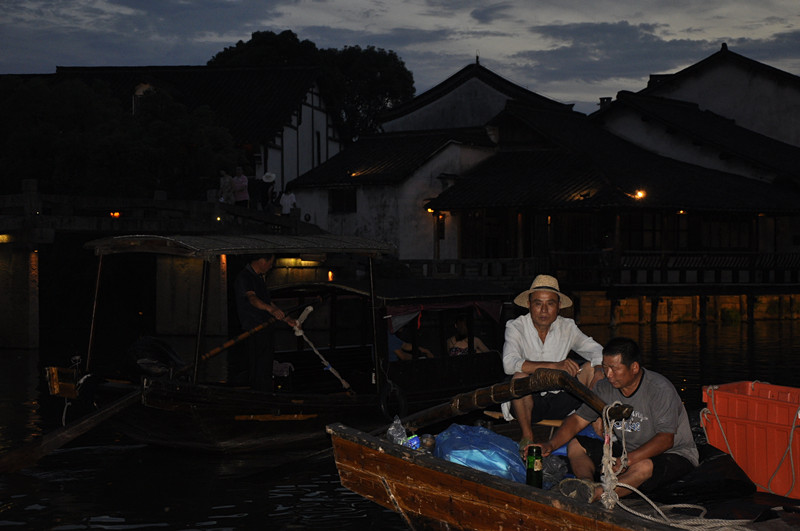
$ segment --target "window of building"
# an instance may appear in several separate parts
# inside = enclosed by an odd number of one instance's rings
[[[329,205],[328,212],[332,214],[347,213],[354,213],[357,211],[356,192],[356,188],[349,188],[345,189],[332,189],[328,191],[328,203]]]
[[[703,248],[719,250],[747,250],[750,246],[750,238],[751,220],[747,219],[736,219],[733,217],[723,216],[708,216],[703,220],[702,231],[702,244]]]
[[[621,214],[621,229],[622,247],[626,250],[660,250],[662,247],[662,214],[657,212],[633,212]]]

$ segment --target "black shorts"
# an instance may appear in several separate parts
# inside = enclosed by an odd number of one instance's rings
[[[581,399],[576,398],[566,391],[557,393],[548,393],[544,395],[534,394],[532,395],[534,403],[532,411],[532,423],[534,424],[544,419],[564,419],[572,412],[582,405]]]
[[[645,493],[654,491],[662,486],[676,481],[691,471],[694,467],[690,461],[684,457],[674,453],[663,453],[651,458],[653,465],[653,471],[652,476],[636,489]],[[599,481],[602,472],[603,440],[591,437],[577,436],[576,440],[586,450],[587,454],[595,465],[595,481]],[[622,453],[622,444],[617,440],[612,446],[612,456],[619,457]]]

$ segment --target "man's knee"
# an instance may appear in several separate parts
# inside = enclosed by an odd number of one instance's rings
[[[580,443],[577,439],[573,438],[567,444],[567,454],[568,458],[579,457],[588,455],[585,449]]]
[[[639,487],[652,478],[653,472],[653,463],[651,459],[646,459],[630,466],[621,476],[624,476],[624,479],[620,478],[622,482],[627,483],[634,487]]]
[[[651,459],[645,459],[634,464],[629,467],[628,470],[634,472],[646,474],[648,478],[652,476],[653,470],[653,463]]]

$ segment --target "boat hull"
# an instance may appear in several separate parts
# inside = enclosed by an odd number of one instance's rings
[[[607,511],[598,504],[585,504],[552,492],[537,489],[439,459],[427,454],[400,446],[337,423],[328,426],[341,482],[344,487],[400,514],[413,529],[419,524],[432,529],[487,530],[547,530],[551,529],[618,530],[648,530],[675,529],[658,523],[636,520],[620,510]]]
[[[168,380],[153,380],[144,382],[141,402],[120,412],[109,420],[113,427],[125,435],[141,443],[219,453],[236,453],[302,447],[307,449],[322,448],[327,444],[324,428],[327,423],[344,416],[365,429],[371,429],[384,422],[375,397],[340,393],[328,395],[309,395],[270,393],[211,385],[198,385]],[[98,385],[93,395],[94,403],[102,407],[135,388],[130,385],[107,383]]]

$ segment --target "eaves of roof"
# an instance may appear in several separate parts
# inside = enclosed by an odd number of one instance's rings
[[[327,161],[289,183],[288,188],[293,189],[329,187],[329,188],[400,183],[406,179],[423,164],[449,145],[454,143],[489,148],[494,147],[484,128],[457,129],[387,133],[364,136]]]
[[[468,65],[439,84],[409,101],[396,107],[380,116],[380,122],[388,122],[415,111],[446,95],[467,81],[474,78],[481,80],[488,85],[505,94],[511,99],[517,99],[533,105],[556,109],[571,109],[573,104],[566,104],[555,101],[528,90],[494,73],[476,62]]]
[[[578,210],[608,208],[636,208],[744,212],[796,213],[800,194],[777,185],[683,163],[648,152],[604,130],[579,113],[554,112],[517,106],[513,115],[522,123],[551,140],[551,149],[500,151],[466,174],[465,178],[428,203],[429,207],[438,210],[453,210],[512,207],[539,210]],[[636,190],[644,190],[644,199],[635,199]]]
[[[98,81],[108,86],[111,94],[128,106],[138,85],[149,85],[158,90],[164,90],[177,102],[192,110],[205,106],[211,108],[239,143],[271,141],[289,121],[319,76],[319,70],[313,67],[286,67],[276,66],[227,68],[199,66],[146,66],[142,67],[57,67],[56,76],[78,78],[90,83]]]
[[[725,118],[707,110],[701,111],[697,104],[653,96],[647,96],[626,91],[620,91],[615,101],[601,114],[594,114],[589,117],[597,122],[622,107],[628,107],[649,121],[660,123],[663,127],[671,131],[680,132],[698,144],[712,147],[728,158],[738,158],[760,167],[767,168],[784,176],[798,176],[797,162],[800,158],[800,148],[776,140],[737,125],[733,120]]]

